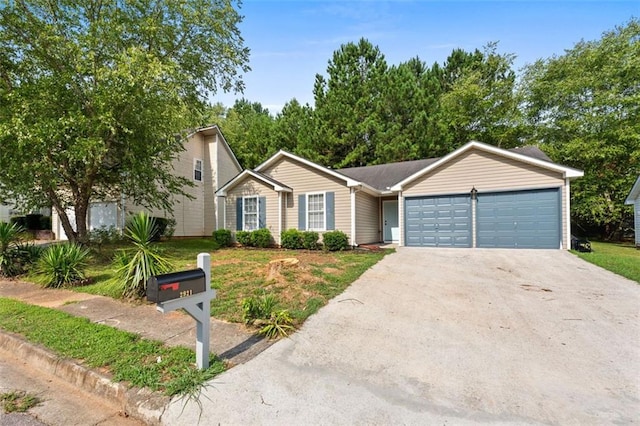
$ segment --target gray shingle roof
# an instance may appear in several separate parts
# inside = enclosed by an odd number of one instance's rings
[[[440,157],[427,159],[391,163],[379,165],[358,167],[339,169],[336,171],[348,177],[371,186],[376,189],[384,191],[396,184],[440,159]],[[524,146],[508,150],[513,152],[540,160],[551,162],[550,158],[536,146]]]

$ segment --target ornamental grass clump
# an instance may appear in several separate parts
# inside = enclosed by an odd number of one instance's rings
[[[113,260],[116,271],[114,279],[122,289],[122,296],[126,298],[142,298],[146,293],[147,280],[152,276],[169,272],[172,268],[170,261],[162,255],[161,250],[153,241],[157,231],[155,220],[144,212],[140,212],[129,219],[124,232],[125,237],[133,244],[133,248],[119,250]]]

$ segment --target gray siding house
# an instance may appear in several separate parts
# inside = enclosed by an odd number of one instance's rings
[[[638,231],[640,224],[640,177],[639,175],[629,194],[625,202],[625,204],[634,206],[634,219],[635,239],[635,243],[636,247],[640,248],[640,233]]]
[[[281,231],[292,228],[322,232],[337,229],[347,233],[352,245],[381,242],[393,242],[403,246],[568,249],[570,242],[570,181],[584,175],[582,171],[554,163],[537,147],[525,147],[507,150],[472,141],[444,157],[371,166],[333,170],[282,150],[254,169],[241,172],[217,191],[224,217],[224,227],[233,231],[269,228],[278,244]]]

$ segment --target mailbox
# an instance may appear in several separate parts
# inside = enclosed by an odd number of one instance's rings
[[[171,273],[150,277],[147,283],[147,297],[148,301],[158,303],[190,296],[198,293],[202,293],[206,291],[206,285],[205,273],[203,269],[197,269]]]

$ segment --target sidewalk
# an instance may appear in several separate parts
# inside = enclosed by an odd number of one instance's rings
[[[0,280],[0,297],[11,298],[31,304],[60,310],[79,317],[85,317],[93,322],[107,325],[138,334],[147,339],[159,340],[170,346],[184,346],[195,350],[195,322],[189,315],[176,311],[164,314],[157,311],[155,305],[147,304],[137,304],[118,301],[108,297],[87,294],[61,289],[44,289],[37,285],[18,281],[8,281]],[[274,343],[256,336],[242,325],[224,322],[211,318],[210,350],[224,360],[231,366],[241,364],[251,359]],[[7,334],[0,331],[0,337]],[[21,347],[28,343],[21,342]]]

